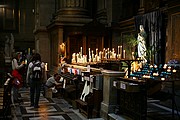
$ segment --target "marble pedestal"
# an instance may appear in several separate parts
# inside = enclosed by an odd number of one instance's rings
[[[11,57],[5,57],[5,62],[6,64],[10,64],[11,62]]]
[[[103,101],[101,103],[101,107],[100,116],[106,120],[108,119],[108,114],[110,113],[114,113],[115,111],[115,110],[117,103],[117,89],[113,87],[113,81],[118,77],[123,77],[125,73],[124,72],[116,71],[104,70],[102,71],[101,71],[103,75],[104,80],[103,81]]]

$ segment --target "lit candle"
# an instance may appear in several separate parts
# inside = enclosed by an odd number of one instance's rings
[[[118,46],[118,54],[119,56],[119,52],[120,46]]]
[[[47,63],[45,63],[45,71],[47,71]]]
[[[94,54],[92,49],[92,61],[94,58]]]
[[[163,68],[166,69],[167,68],[167,64],[164,64]]]
[[[167,72],[171,72],[171,69],[167,69]]]
[[[101,56],[102,52],[100,50],[99,55],[100,59],[102,58],[102,54]]]
[[[90,48],[89,49],[89,59],[91,59],[91,55]]]
[[[82,46],[80,49],[81,59],[82,57]]]
[[[103,54],[102,52],[103,56],[101,57],[105,57],[105,47],[103,50]]]
[[[134,61],[134,52],[132,52],[132,58]]]
[[[98,55],[98,48],[96,48],[96,55]]]
[[[108,59],[107,58],[107,49],[105,50],[105,54],[104,58]]]
[[[126,56],[125,54],[126,54],[124,49],[123,51],[123,56],[124,60]]]
[[[105,55],[105,59],[107,59],[108,54],[106,52]]]
[[[108,47],[107,54],[108,52],[108,58],[109,56],[109,49]]]
[[[114,53],[114,57],[116,60],[116,53]]]
[[[154,68],[157,68],[157,65],[154,65]]]
[[[172,69],[174,70],[171,72],[175,73],[176,71],[176,69]]]
[[[120,54],[122,54],[122,46],[120,46]]]

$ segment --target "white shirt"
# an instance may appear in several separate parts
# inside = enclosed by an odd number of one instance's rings
[[[32,77],[32,69],[34,62],[33,64],[34,60],[33,62],[30,62],[28,66],[26,80],[26,82],[29,83],[29,79],[33,78]],[[45,82],[47,78],[46,75],[47,77],[45,70],[45,66],[44,62],[41,62],[42,71],[43,71],[42,77],[42,81]],[[39,62],[38,60],[37,62]]]
[[[19,65],[18,64],[17,60],[14,58],[12,61],[12,70],[18,69],[16,70],[18,70],[23,67],[23,64]]]

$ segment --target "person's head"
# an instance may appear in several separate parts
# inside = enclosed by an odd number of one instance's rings
[[[57,82],[60,78],[60,75],[57,73],[54,74],[54,78]]]
[[[19,56],[20,53],[13,52],[12,55],[12,59],[16,59],[19,60],[19,58],[20,54]]]
[[[39,53],[35,53],[33,56],[32,61],[41,61],[41,57]]]
[[[32,54],[35,54],[35,49],[33,49],[32,52]]]

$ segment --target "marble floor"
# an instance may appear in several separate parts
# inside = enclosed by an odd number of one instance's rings
[[[79,113],[78,109],[73,109],[71,105],[66,102],[63,98],[45,98],[41,92],[40,100],[39,104],[40,108],[38,108],[30,107],[29,94],[29,89],[27,88],[22,88],[19,92],[21,96],[22,102],[20,103],[16,103],[11,105],[11,115],[8,115],[6,119],[13,120],[87,120],[84,116]],[[2,107],[3,99],[2,95],[3,93],[3,89],[0,89],[0,96],[1,94],[0,101],[0,107]],[[104,120],[101,118],[97,118],[95,119],[91,119],[94,120]],[[1,115],[0,120],[3,119],[4,119]]]
[[[20,103],[11,104],[10,106],[11,108],[10,114],[6,113],[8,114],[6,118],[3,118],[3,117],[2,113],[0,116],[0,120],[45,120],[105,120],[102,118],[96,118],[88,119],[80,113],[79,114],[79,110],[74,108],[65,100],[61,97],[49,98],[45,98],[41,92],[40,102],[39,104],[40,108],[38,108],[30,107],[29,94],[29,88],[22,88],[19,92],[21,96],[22,102]],[[172,118],[171,114],[167,114],[166,111],[171,111],[171,109],[162,108],[162,106],[158,106],[156,105],[159,109],[159,110],[157,108],[155,112],[150,112],[148,115],[148,116],[147,120],[172,120]],[[131,119],[126,116],[119,116],[114,114],[110,114],[108,115],[112,118],[108,120],[134,120],[132,119]],[[3,104],[3,88],[0,88],[0,110],[2,110]],[[180,117],[176,115],[174,120],[179,120]],[[155,105],[151,104],[154,106],[150,108],[153,108]],[[151,109],[147,109],[150,111],[151,111]],[[157,113],[160,111],[162,112]],[[176,110],[175,113],[177,112]]]

